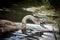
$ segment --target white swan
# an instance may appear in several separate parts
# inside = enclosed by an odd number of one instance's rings
[[[21,28],[23,33],[26,34],[26,23],[28,19],[33,21],[34,23],[39,25],[40,23],[38,19],[31,15],[26,15],[22,20],[22,24]]]

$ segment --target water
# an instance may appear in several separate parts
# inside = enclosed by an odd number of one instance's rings
[[[11,34],[15,34],[13,36],[1,37],[0,36],[0,40],[24,40],[26,35],[22,34],[21,30],[17,30],[19,31],[15,31],[15,32]]]
[[[33,31],[30,30],[26,30],[29,31],[27,32],[28,35],[22,34],[22,31],[21,30],[16,31],[13,33],[14,34],[14,36],[6,37],[5,39],[4,37],[0,37],[0,40],[55,40],[55,38],[53,33],[50,33],[50,32],[43,32],[42,34],[41,31],[48,30],[52,31],[52,25],[51,24],[45,24],[45,27],[47,27],[47,29],[42,28],[41,26],[35,24],[27,24],[27,27],[26,28],[29,29],[29,28],[32,29]],[[60,35],[59,34],[56,34],[57,40],[59,40],[60,39]],[[60,31],[58,31],[58,28],[54,28],[57,33]],[[20,26],[21,23],[16,23],[17,25]],[[30,38],[28,35],[32,35]],[[33,37],[32,37],[33,36]]]

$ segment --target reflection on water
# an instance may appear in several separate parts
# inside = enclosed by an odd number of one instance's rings
[[[21,30],[16,31],[13,33],[11,33],[15,35],[9,37],[9,36],[5,38],[4,37],[0,37],[0,40],[37,40],[35,39],[40,40],[55,40],[54,34],[51,32],[42,32],[40,31],[48,30],[52,31],[52,27],[51,24],[45,24],[44,26],[48,28],[46,29],[45,29],[38,25],[34,24],[27,24],[27,29],[29,29],[29,28],[33,30],[31,31],[32,30],[27,30],[28,32],[27,33],[28,35],[22,34]],[[56,36],[58,40],[60,39],[60,35],[56,33]],[[57,27],[56,29],[55,27],[55,31],[58,32],[59,32]],[[20,26],[20,23],[15,23],[19,26]],[[28,36],[29,34],[31,36]],[[5,34],[5,36],[6,36],[6,35]]]

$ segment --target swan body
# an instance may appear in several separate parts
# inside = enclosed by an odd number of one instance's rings
[[[22,28],[22,33],[26,34],[26,23],[28,19],[33,21],[34,23],[39,25],[40,23],[38,19],[31,15],[27,15],[22,19],[22,23],[21,30]]]

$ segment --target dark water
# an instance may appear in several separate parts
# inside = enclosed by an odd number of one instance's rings
[[[14,37],[10,38],[12,37],[6,38],[1,38],[0,36],[0,40],[23,40],[23,36],[22,38],[18,37]]]
[[[25,38],[23,34],[19,32],[18,34],[19,29],[18,31],[14,32],[10,34],[8,33],[9,34],[8,36],[6,32],[5,35],[0,37],[0,40],[24,40]]]

